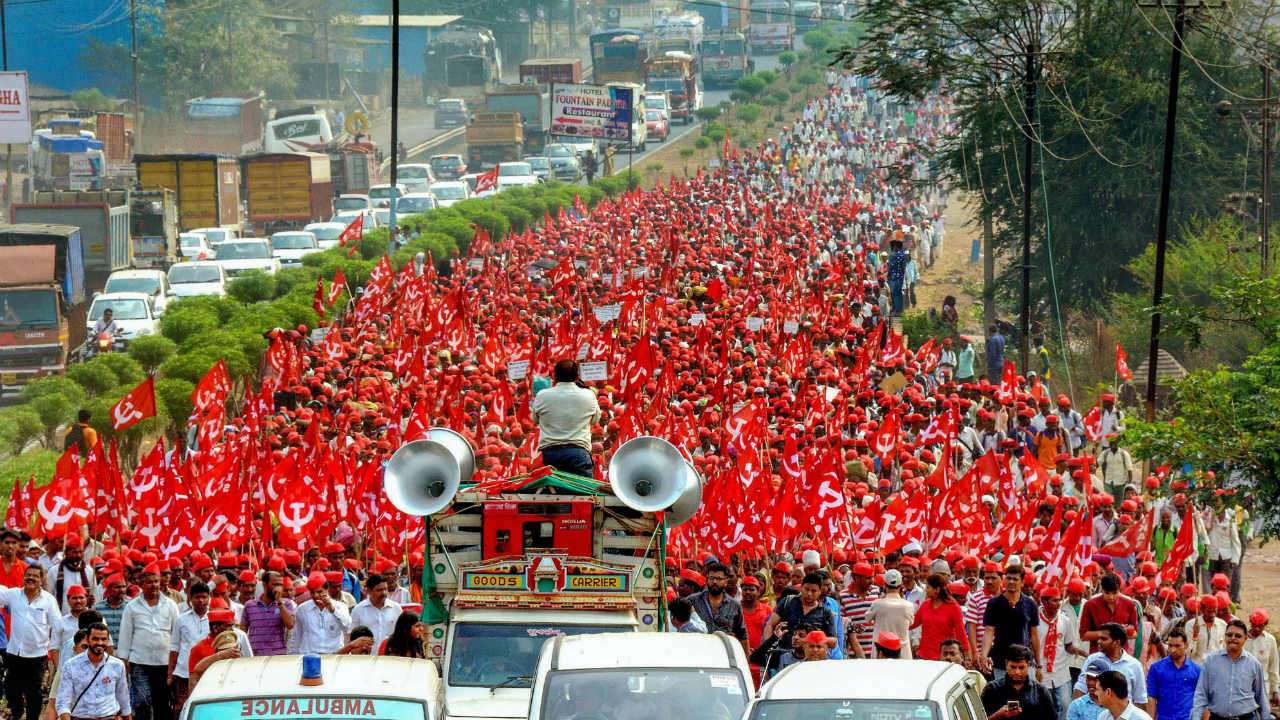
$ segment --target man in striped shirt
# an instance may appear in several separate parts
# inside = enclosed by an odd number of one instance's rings
[[[841,608],[848,633],[856,639],[856,644],[848,643],[849,649],[854,653],[853,657],[873,658],[874,624],[866,622],[867,613],[873,602],[879,598],[879,590],[873,583],[874,569],[868,562],[857,562],[852,569],[852,580],[847,591],[840,595]],[[855,654],[860,646],[861,654]]]
[[[964,621],[971,645],[974,649],[980,648],[985,633],[983,618],[987,605],[991,598],[1001,593],[1001,577],[999,564],[987,560],[982,569],[983,588],[979,591],[969,593],[964,609]]]

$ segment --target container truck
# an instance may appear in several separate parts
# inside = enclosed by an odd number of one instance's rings
[[[548,85],[553,83],[568,84],[579,84],[584,82],[584,74],[581,60],[576,58],[544,58],[527,60],[519,66],[519,82],[524,83],[533,83],[541,85]]]
[[[330,173],[333,183],[333,193],[335,197],[344,194],[367,194],[372,186],[381,183],[381,174],[375,147],[372,143],[360,142],[352,142],[343,145],[329,152],[330,162]]]
[[[134,190],[130,196],[131,212],[130,223],[133,251],[134,267],[166,269],[179,260],[178,238],[178,210],[176,194],[172,189],[163,188],[154,190]]]
[[[111,272],[131,267],[133,260],[130,233],[130,202],[128,190],[104,191],[41,191],[34,194],[33,203],[19,203],[12,206],[10,216],[15,223],[61,225],[78,227],[83,248],[84,270],[87,276],[104,280]]]
[[[243,172],[249,220],[263,236],[279,231],[299,229],[309,223],[328,219],[332,211],[333,186],[330,155],[318,153],[274,153],[243,158]]]
[[[139,155],[135,157],[139,186],[144,189],[168,188],[177,191],[180,230],[184,231],[207,227],[223,227],[238,229],[241,223],[240,190],[240,168],[236,159],[225,155],[209,154],[164,154],[160,155]]]
[[[186,101],[180,135],[176,138],[171,130],[164,149],[231,155],[238,155],[259,151],[263,148],[265,114],[263,93],[251,95],[224,97],[200,97]],[[152,138],[147,137],[148,147],[154,149]]]
[[[475,114],[465,133],[467,147],[468,167],[473,172],[496,165],[501,162],[520,160],[524,154],[523,120],[518,112],[484,112]]]
[[[645,32],[635,29],[619,28],[592,34],[589,39],[593,66],[593,82],[597,84],[607,84],[613,82],[625,82],[642,84],[644,80],[645,64],[648,58],[647,38]]]
[[[749,56],[749,46],[746,36],[741,32],[730,30],[723,30],[709,33],[703,40],[702,77],[705,87],[722,87],[735,85],[737,80],[754,71],[754,63]]]
[[[93,132],[83,129],[79,119],[58,119],[50,121],[48,127],[36,130],[29,149],[29,162],[32,175],[32,186],[34,190],[93,190],[102,189],[107,169],[103,143],[96,139]]]
[[[524,141],[524,154],[539,154],[546,145],[546,136],[550,123],[550,105],[549,96],[539,85],[501,85],[486,95],[486,108],[488,112],[516,112],[521,115]]]
[[[694,70],[694,60],[690,55],[672,50],[663,56],[649,60],[646,70],[645,92],[666,92],[669,98],[671,119],[681,119],[686,125],[692,120],[693,112],[701,106],[701,99]]]
[[[754,0],[751,4],[751,22],[749,32],[750,43],[753,54],[776,53],[791,50],[793,46],[795,29],[791,12],[791,3],[787,0]]]
[[[79,227],[65,225],[13,224],[0,226],[0,396],[16,395],[23,385],[39,377],[63,374],[73,352],[83,345],[87,331],[87,295],[83,248]]]

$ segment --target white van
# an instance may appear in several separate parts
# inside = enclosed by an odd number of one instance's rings
[[[319,662],[320,682],[303,681],[304,656],[286,655],[223,660],[210,666],[191,693],[179,720],[319,720],[323,718],[358,718],[362,720],[439,720],[442,714],[442,687],[435,665],[429,660],[365,655],[305,656]]]
[[[283,153],[302,152],[315,150],[315,146],[324,146],[330,144],[334,138],[327,116],[319,113],[291,115],[268,122],[265,127],[264,148],[265,153]]]
[[[981,700],[982,676],[953,663],[921,660],[824,660],[793,663],[764,684],[751,704],[743,720],[806,720],[811,717],[839,720],[987,720]]]
[[[741,642],[725,634],[635,632],[556,637],[544,644],[538,662],[528,714],[528,720],[560,720],[564,718],[606,718],[610,720],[644,720],[690,716],[690,711],[707,720],[740,720],[754,689],[749,667]]]

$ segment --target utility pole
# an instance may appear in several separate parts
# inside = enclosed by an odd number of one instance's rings
[[[389,249],[396,240],[396,213],[399,193],[397,188],[399,139],[398,133],[399,87],[399,67],[400,55],[399,40],[400,18],[400,0],[392,0],[391,69],[391,112],[390,123],[391,127],[390,172],[391,194],[389,220]]]
[[[1262,110],[1262,187],[1260,228],[1261,228],[1260,256],[1261,274],[1264,278],[1268,274],[1269,256],[1269,238],[1271,186],[1272,146],[1272,121],[1270,104],[1272,87],[1270,66],[1265,61],[1262,66],[1263,87]]]
[[[6,144],[6,180],[4,196],[4,214],[8,220],[13,221],[9,216],[12,200],[13,173],[12,144]],[[0,61],[3,67],[3,71],[8,71],[7,40],[6,0],[0,0]],[[25,99],[29,102],[29,98]]]
[[[323,25],[322,31],[323,37],[323,66],[324,98],[327,104],[331,99],[330,88],[330,46],[329,31],[330,21],[329,2],[326,0],[322,3]]]
[[[1030,280],[1031,276],[1032,188],[1035,138],[1038,131],[1035,124],[1037,98],[1036,55],[1039,49],[1034,42],[1026,47],[1024,84],[1025,102],[1024,136],[1023,195],[1022,267],[1020,330],[1020,366],[1024,372],[1029,368],[1030,348]]]
[[[1150,330],[1146,395],[1146,418],[1148,422],[1154,421],[1156,408],[1161,314],[1168,234],[1169,211],[1176,128],[1176,120],[1186,17],[1186,0],[1176,0],[1176,7],[1172,43],[1162,170],[1159,200],[1151,326]],[[1154,0],[1155,4],[1162,7],[1163,0]],[[1143,0],[1139,0],[1139,5],[1150,6],[1144,4]]]
[[[130,17],[132,81],[132,113],[133,141],[136,149],[137,139],[141,137],[140,116],[139,58],[139,53],[137,29],[137,9],[136,0],[130,0]]]

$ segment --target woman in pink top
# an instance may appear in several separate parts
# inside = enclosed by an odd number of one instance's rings
[[[966,658],[972,658],[972,649],[969,644],[964,625],[962,609],[951,596],[942,575],[934,573],[926,579],[926,598],[915,614],[912,628],[921,627],[921,638],[916,657],[920,659],[937,660],[940,656],[940,645],[944,640],[953,639],[959,641],[964,649]]]

